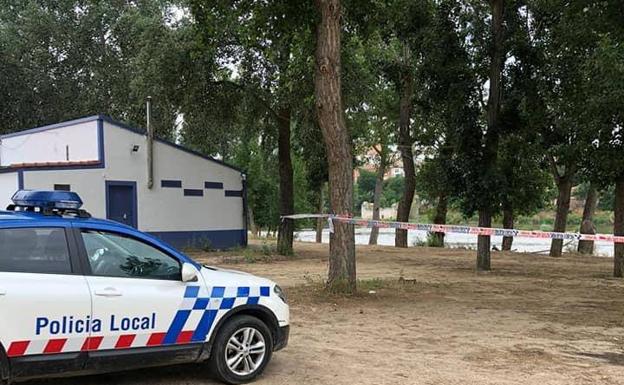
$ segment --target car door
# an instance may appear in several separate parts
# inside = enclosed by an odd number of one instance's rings
[[[92,321],[100,323],[99,332],[89,348],[89,365],[101,369],[106,369],[110,366],[115,369],[137,367],[166,363],[189,362],[198,359],[204,341],[193,341],[194,331],[203,316],[203,309],[195,304],[205,288],[200,274],[197,281],[186,283],[181,280],[181,261],[155,244],[128,233],[108,229],[83,227],[77,230],[89,272],[86,278],[92,294]]]
[[[77,261],[76,244],[65,223],[49,221],[44,226],[20,225],[0,229],[0,340],[10,361],[12,377],[20,378],[52,373],[62,370],[68,372],[80,370],[86,357],[81,351],[85,341],[89,336],[89,330],[85,325],[91,314],[91,298],[85,277],[81,274]]]

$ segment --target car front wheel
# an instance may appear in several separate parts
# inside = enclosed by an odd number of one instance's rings
[[[273,349],[273,342],[270,330],[261,320],[251,316],[244,315],[232,318],[220,329],[214,343],[210,361],[211,368],[218,379],[229,384],[239,384],[248,382],[253,380],[263,372],[271,357]]]

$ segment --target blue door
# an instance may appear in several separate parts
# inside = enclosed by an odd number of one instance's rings
[[[136,182],[114,181],[106,181],[106,210],[107,218],[133,227],[137,228],[137,207],[136,186]]]

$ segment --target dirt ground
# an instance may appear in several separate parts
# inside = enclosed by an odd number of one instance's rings
[[[492,257],[493,272],[478,274],[474,271],[474,251],[420,248],[398,249],[390,247],[358,246],[358,276],[362,281],[360,294],[348,298],[324,295],[320,289],[327,266],[327,245],[300,243],[295,245],[296,255],[290,260],[249,262],[258,257],[245,252],[193,254],[195,258],[208,263],[246,271],[272,278],[286,288],[291,306],[292,327],[290,345],[276,354],[258,384],[520,384],[624,384],[624,281],[611,278],[612,259],[569,256],[555,259],[540,255],[505,253],[494,253]],[[71,379],[36,382],[28,384],[137,384],[213,384],[200,364]]]

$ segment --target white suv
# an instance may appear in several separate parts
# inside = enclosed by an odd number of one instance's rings
[[[0,213],[0,380],[9,381],[46,377],[88,374],[179,363],[206,362],[221,381],[232,384],[247,383],[263,372],[273,352],[286,346],[289,334],[289,310],[283,291],[272,281],[243,273],[199,265],[183,254],[151,236],[119,223],[95,219],[79,208],[82,202],[74,192],[19,191],[13,198],[15,204]]]

